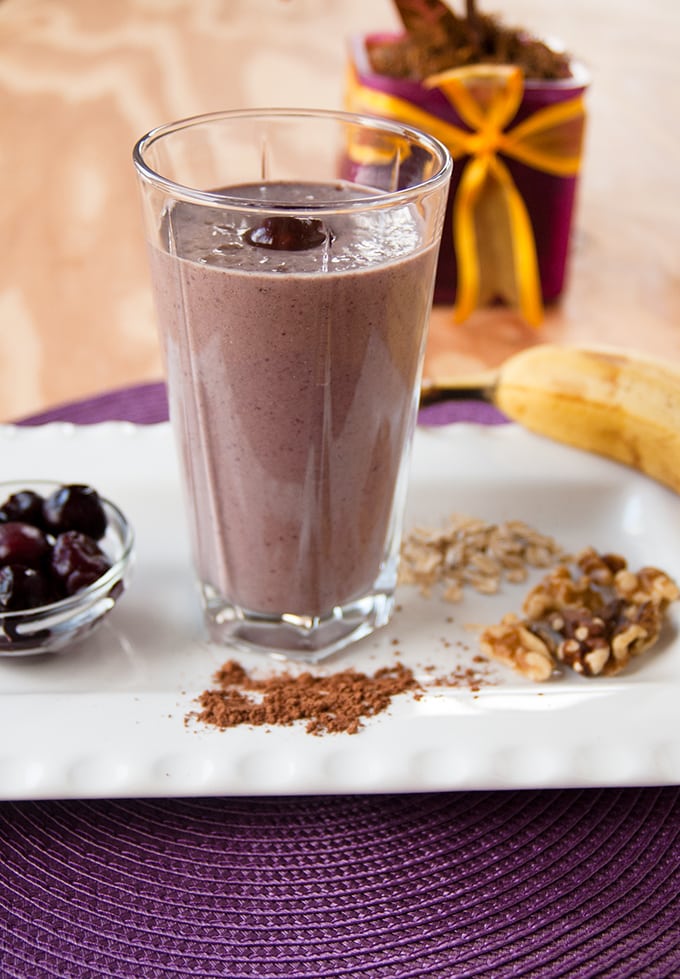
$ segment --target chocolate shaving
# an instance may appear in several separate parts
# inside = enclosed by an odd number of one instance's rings
[[[406,30],[405,35],[399,39],[373,40],[368,45],[369,60],[374,71],[385,76],[421,81],[429,76],[440,72],[473,64],[509,64],[521,67],[526,78],[552,80],[572,77],[569,55],[554,50],[525,29],[505,27],[497,17],[476,12],[473,4],[466,4],[466,16],[459,16],[440,0],[395,0],[395,5]]]

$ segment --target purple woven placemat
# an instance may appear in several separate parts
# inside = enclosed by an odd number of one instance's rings
[[[94,397],[54,407],[40,413],[18,420],[17,424],[27,426],[63,421],[79,424],[88,424],[116,420],[128,421],[138,424],[151,424],[168,420],[168,406],[165,385],[161,382],[151,382],[137,386],[111,391]]]
[[[41,413],[19,420],[17,424],[26,426],[58,421],[66,421],[78,424],[86,424],[114,420],[125,420],[139,424],[152,424],[167,420],[168,406],[165,385],[161,382],[152,382],[135,387],[116,390],[88,399],[55,407]],[[497,424],[506,421],[499,411],[489,404],[474,400],[444,401],[427,406],[420,413],[420,423],[433,425],[459,421],[477,422],[483,424]]]
[[[128,979],[352,977],[363,979],[596,976],[665,979],[680,975],[680,788],[453,793],[363,797],[20,802],[0,804],[0,978],[11,979],[122,977]],[[58,420],[86,423],[117,418],[152,424],[168,417],[164,387],[159,384],[109,394],[25,420],[32,424]],[[454,401],[426,409],[420,421],[432,424],[460,420],[494,423],[504,420],[488,406]]]
[[[0,811],[2,977],[155,978],[165,977],[364,977],[368,979],[443,977],[678,976],[680,931],[677,792],[649,790],[426,794],[410,796],[277,799],[212,799],[2,804]]]

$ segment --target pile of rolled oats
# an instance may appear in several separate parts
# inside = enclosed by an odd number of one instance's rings
[[[520,583],[527,579],[528,568],[548,568],[565,555],[553,538],[540,533],[522,521],[510,520],[497,524],[461,514],[453,514],[444,527],[436,529],[417,527],[405,537],[401,550],[400,583],[417,585],[422,594],[429,595],[434,587],[442,587],[445,600],[457,603],[462,597],[465,587],[469,586],[483,594],[496,594],[503,580]]]
[[[558,664],[565,664],[584,676],[612,675],[624,668],[630,659],[653,646],[659,637],[668,606],[680,597],[678,586],[665,572],[653,567],[645,567],[637,572],[630,571],[623,556],[600,553],[588,547],[575,557],[573,568],[563,563],[556,566],[527,594],[522,607],[523,617],[508,613],[499,623],[484,630],[480,639],[481,650],[489,657],[504,662],[535,681],[548,680]]]

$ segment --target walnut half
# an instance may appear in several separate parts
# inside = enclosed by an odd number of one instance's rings
[[[624,668],[633,657],[652,647],[659,638],[668,606],[680,597],[678,586],[664,571],[648,566],[635,573],[628,569],[626,560],[619,555],[601,554],[588,547],[575,558],[574,567],[560,563],[527,594],[523,606],[524,618],[508,614],[499,624],[485,629],[480,639],[481,649],[486,655],[512,666],[524,675],[534,680],[547,680],[558,664],[564,664],[584,676],[612,675]]]
[[[534,681],[540,682],[549,679],[555,667],[555,663],[548,645],[514,614],[507,614],[498,625],[489,627],[483,632],[480,641],[480,647],[483,653],[517,670]]]

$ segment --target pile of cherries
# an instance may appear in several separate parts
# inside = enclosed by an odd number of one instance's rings
[[[0,613],[29,609],[49,604],[74,594],[93,583],[109,569],[111,563],[97,542],[106,534],[107,519],[99,494],[91,487],[80,483],[60,486],[46,498],[29,488],[10,495],[0,507]]]

